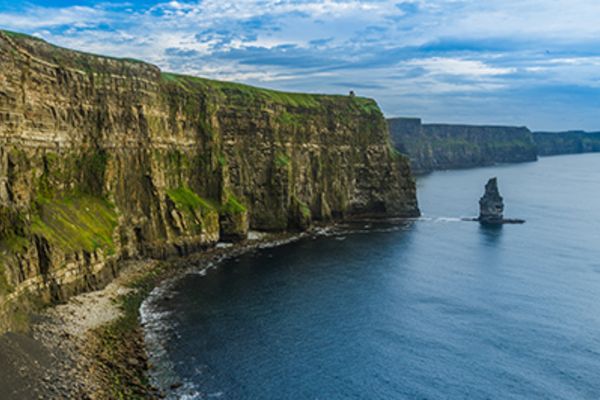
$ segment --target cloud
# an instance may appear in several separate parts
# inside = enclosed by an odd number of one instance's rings
[[[450,75],[467,77],[472,78],[477,78],[510,74],[516,72],[516,68],[510,68],[494,67],[478,60],[468,60],[456,58],[433,57],[424,59],[413,59],[404,63],[408,66],[416,66],[424,69],[429,75]]]
[[[63,6],[44,0],[31,0],[25,5],[0,6],[0,27],[35,34],[59,45],[108,55],[144,59],[167,70],[229,80],[238,80],[285,90],[344,93],[350,89],[377,98],[387,113],[397,115],[407,112],[429,119],[464,118],[465,122],[481,120],[482,107],[473,106],[485,103],[488,123],[516,122],[550,129],[552,124],[562,128],[600,128],[595,118],[599,110],[590,95],[600,88],[600,26],[597,22],[600,6],[598,0],[491,0],[487,1],[463,0],[212,0],[133,0],[121,3],[96,3],[90,6],[89,0],[70,0],[71,6]]]
[[[44,28],[49,28],[65,26],[70,26],[78,28],[96,26],[102,23],[109,22],[110,18],[106,10],[100,8],[77,6],[55,9],[49,9],[45,7],[34,6],[27,8],[23,13],[13,12],[0,13],[0,26],[20,31]]]

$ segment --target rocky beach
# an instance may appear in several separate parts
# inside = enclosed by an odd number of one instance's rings
[[[149,361],[144,341],[143,326],[139,315],[142,302],[152,290],[166,280],[175,279],[191,270],[201,273],[204,269],[217,267],[223,261],[261,248],[283,245],[310,235],[324,235],[330,230],[326,227],[314,227],[304,233],[276,234],[252,232],[248,240],[234,244],[226,243],[203,252],[162,261],[146,260],[124,262],[118,277],[104,288],[96,291],[75,296],[63,304],[52,306],[33,316],[28,332],[6,334],[0,337],[0,363],[8,368],[0,375],[0,384],[4,390],[3,395],[7,400],[38,399],[110,399],[114,398],[141,399],[164,398],[170,389],[178,389],[181,383],[173,382],[172,387],[158,389],[149,382],[150,370],[155,368]]]

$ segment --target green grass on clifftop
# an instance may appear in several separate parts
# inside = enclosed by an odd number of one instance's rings
[[[160,74],[163,82],[176,85],[183,90],[194,92],[200,90],[206,92],[215,92],[226,96],[228,100],[234,103],[272,103],[292,108],[311,109],[321,109],[330,103],[345,107],[353,108],[358,111],[370,114],[374,112],[381,114],[379,107],[373,99],[361,97],[354,97],[343,95],[333,95],[285,92],[262,88],[239,83],[213,80],[203,78],[164,72]],[[296,124],[301,122],[296,115],[285,113],[280,116],[281,122]]]
[[[166,72],[162,72],[160,76],[163,83],[173,84],[182,89],[193,93],[202,92],[212,92],[220,97],[225,96],[229,106],[269,103],[283,106],[293,109],[316,109],[323,110],[332,105],[347,110],[352,110],[370,114],[375,113],[382,115],[376,101],[367,98],[344,95],[330,95],[286,92],[256,87],[239,83],[215,80]],[[131,58],[119,58],[88,53],[81,51],[68,49],[53,45],[40,38],[21,33],[4,30],[0,32],[8,36],[33,55],[59,65],[77,69],[88,74],[96,74],[115,73],[121,75],[133,76],[141,73],[153,79],[158,71],[157,67],[149,63]],[[300,122],[293,116],[287,115],[282,118],[292,123]]]

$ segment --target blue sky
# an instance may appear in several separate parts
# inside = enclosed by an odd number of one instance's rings
[[[346,93],[350,90],[377,99],[387,116],[418,116],[429,122],[453,122],[522,125],[538,130],[600,129],[600,0],[321,0],[240,0],[233,2],[215,0],[187,1],[125,0],[98,2],[86,0],[26,1],[0,0],[0,27],[32,34],[66,47],[115,56],[139,58],[158,65],[164,70],[235,81],[283,90],[328,93]]]

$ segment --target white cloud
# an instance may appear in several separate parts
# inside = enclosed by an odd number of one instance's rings
[[[455,58],[434,57],[423,59],[415,59],[409,60],[403,63],[404,65],[424,68],[429,74],[436,75],[451,75],[475,78],[479,78],[489,76],[494,76],[510,74],[516,72],[516,68],[504,68],[491,66],[481,61]]]
[[[29,7],[22,13],[0,13],[0,26],[17,30],[25,30],[54,27],[59,26],[72,26],[81,27],[94,26],[100,23],[111,21],[109,14],[104,9],[90,7],[74,6],[71,7],[51,9],[43,7]]]
[[[0,27],[35,34],[59,45],[114,56],[139,58],[158,65],[163,69],[228,80],[238,80],[285,89],[316,91],[344,91],[355,82],[364,86],[365,94],[384,99],[386,111],[401,103],[396,97],[432,96],[426,103],[446,104],[448,96],[479,96],[519,89],[567,86],[597,88],[600,84],[600,25],[596,20],[600,13],[600,0],[590,0],[239,0],[235,1],[213,0],[191,1],[174,0],[158,2],[142,9],[126,3],[99,3],[94,6],[51,7],[23,6],[21,11],[0,12]],[[279,50],[282,45],[294,46],[287,52]],[[317,46],[310,42],[326,39]],[[422,49],[423,44],[433,46],[428,50]]]

